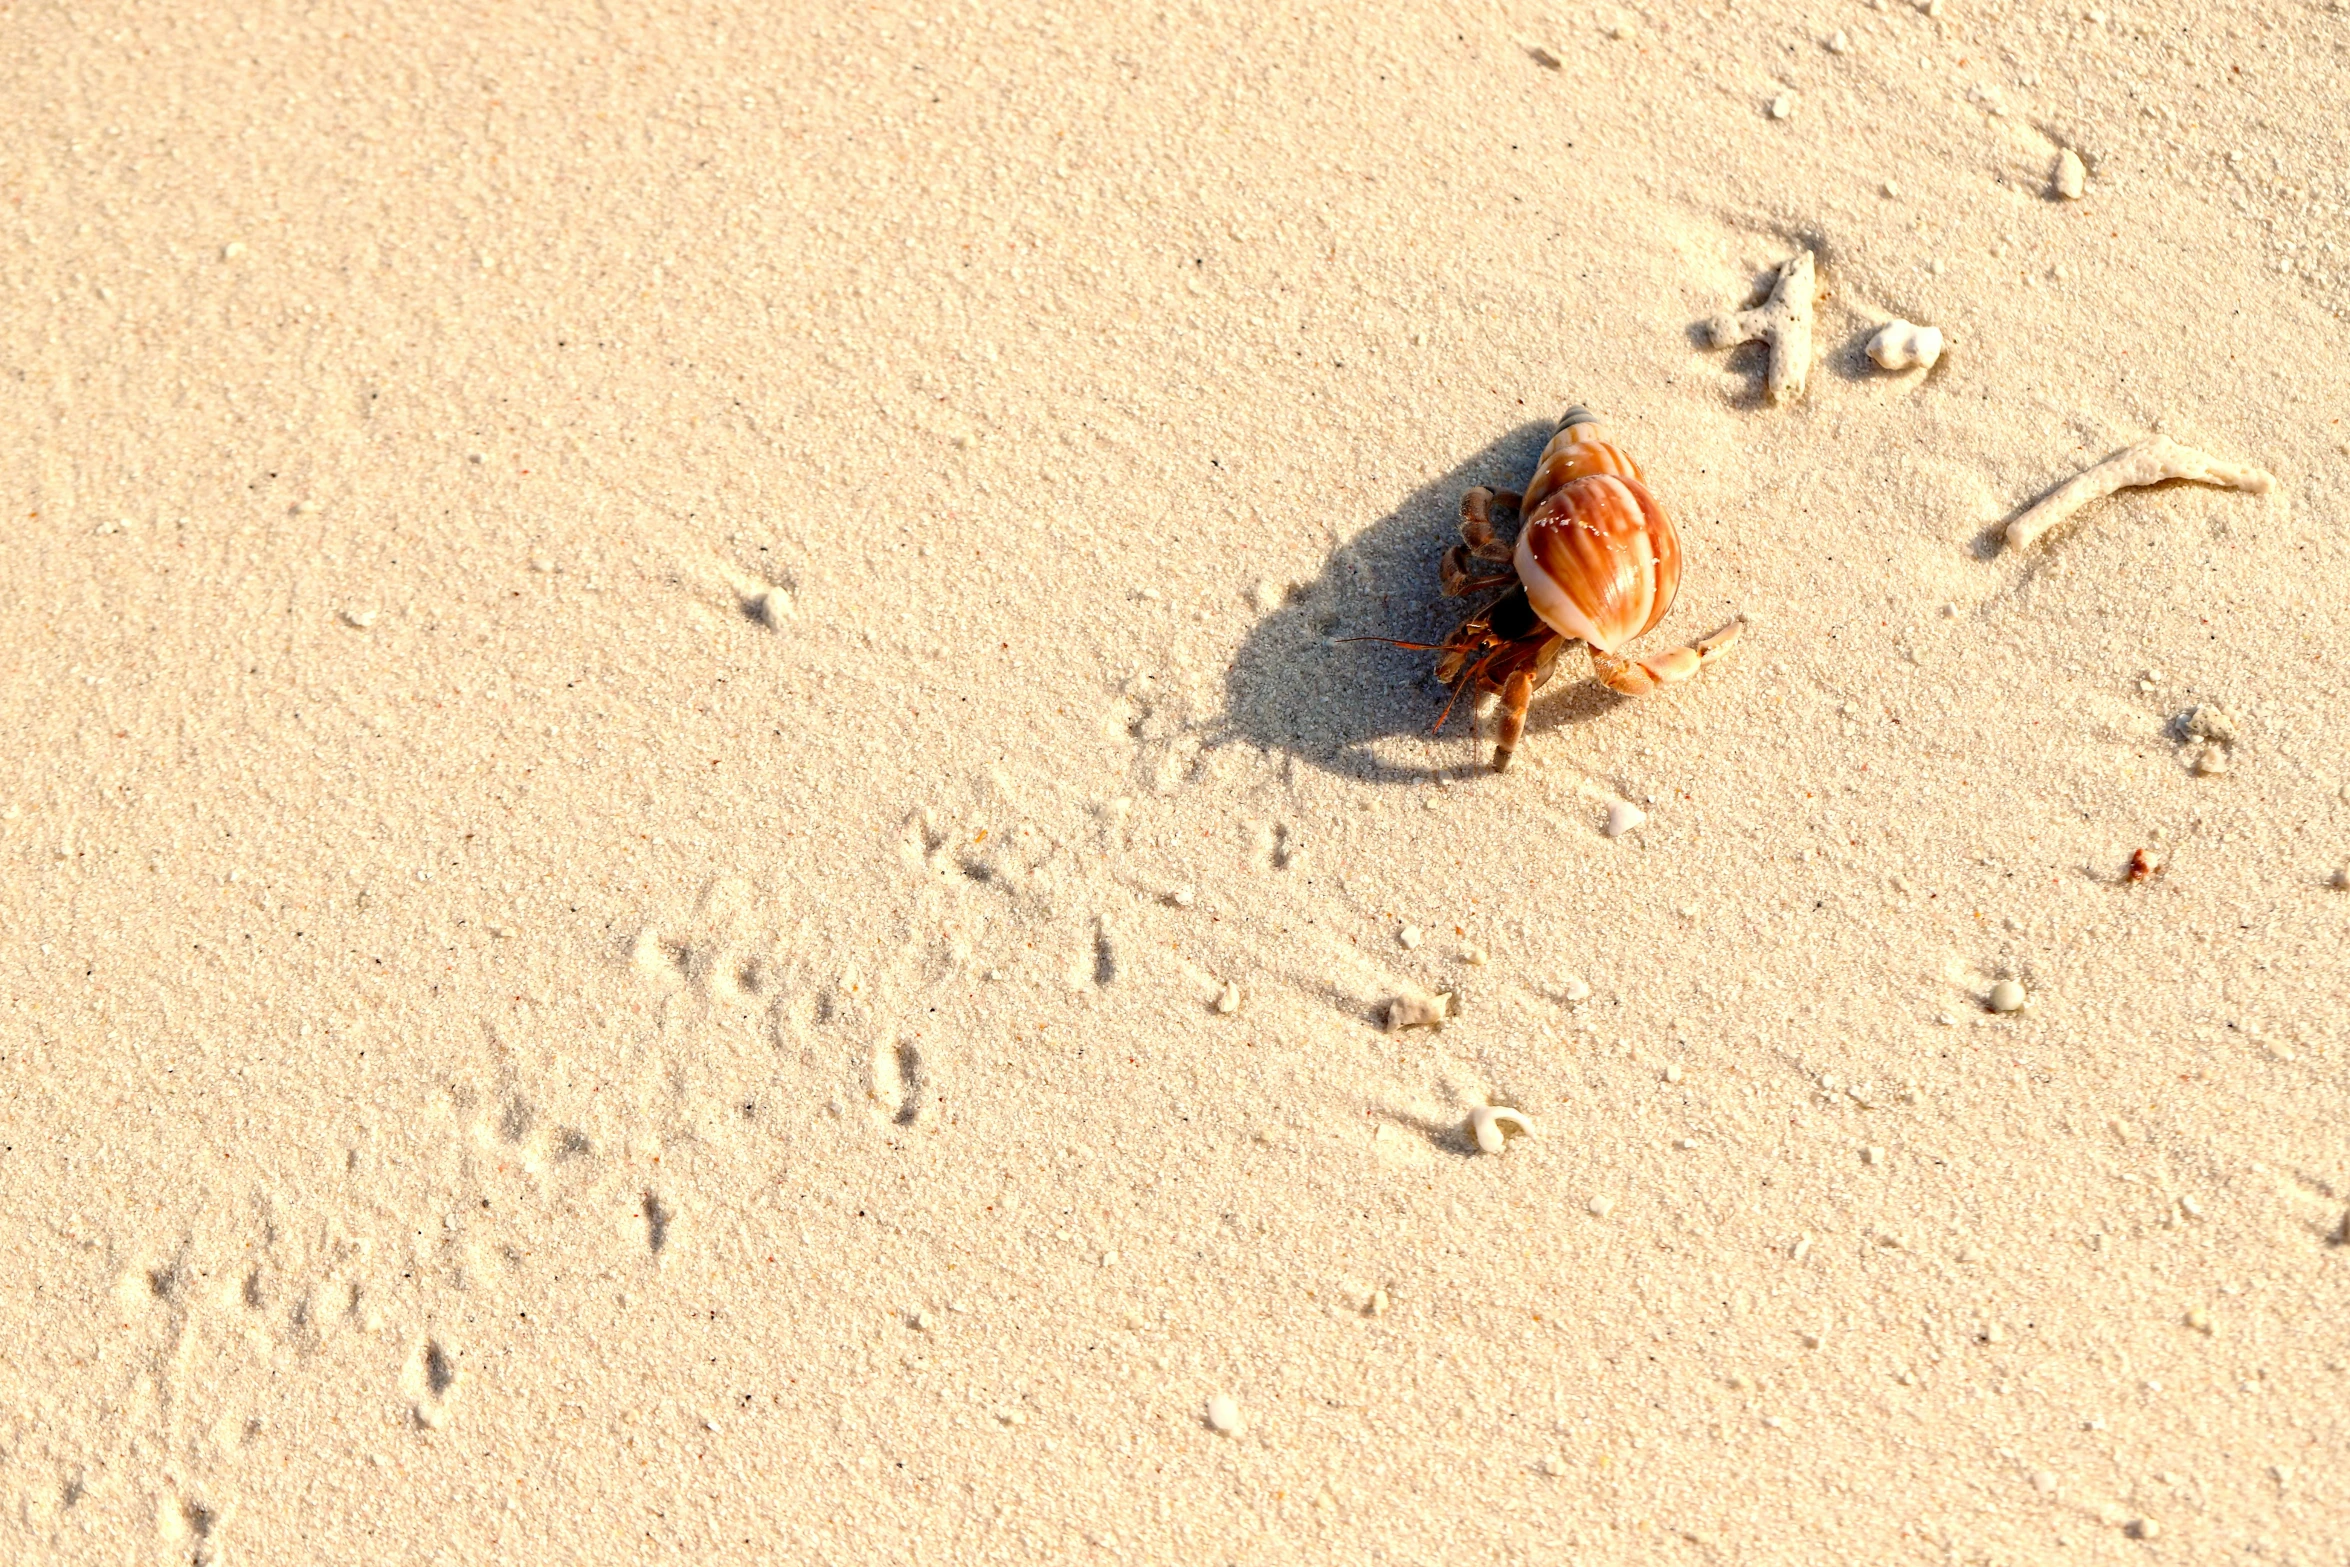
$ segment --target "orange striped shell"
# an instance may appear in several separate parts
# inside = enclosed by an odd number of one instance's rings
[[[1515,547],[1514,565],[1534,610],[1554,631],[1610,654],[1654,627],[1664,618],[1678,589],[1682,557],[1672,520],[1642,482],[1637,464],[1607,441],[1595,422],[1563,425],[1547,445],[1522,500],[1524,523]]]

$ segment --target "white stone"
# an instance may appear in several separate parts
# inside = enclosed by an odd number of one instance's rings
[[[1944,343],[1943,335],[1938,328],[1913,324],[1905,320],[1897,319],[1887,323],[1872,336],[1867,346],[1868,355],[1880,368],[1890,371],[1932,367],[1942,354]]]
[[[2066,200],[2079,200],[2084,195],[2086,172],[2083,162],[2075,151],[2067,147],[2060,152],[2052,184],[2057,194]]]
[[[1220,1393],[1208,1399],[1205,1409],[1206,1418],[1211,1428],[1222,1436],[1237,1436],[1244,1428],[1244,1419],[1238,1402],[1232,1395]]]
[[[1620,838],[1641,826],[1647,819],[1646,813],[1628,801],[1618,800],[1610,804],[1604,831],[1606,836],[1612,839]]]
[[[2003,979],[1992,986],[1987,1002],[1991,1010],[2002,1014],[2018,1012],[2025,1007],[2028,997],[2024,985],[2013,979]]]

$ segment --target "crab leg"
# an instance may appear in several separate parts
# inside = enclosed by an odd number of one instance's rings
[[[1663,685],[1681,682],[1694,676],[1704,663],[1728,648],[1737,638],[1744,623],[1734,620],[1711,636],[1681,648],[1635,660],[1626,660],[1593,647],[1588,650],[1597,676],[1607,687],[1627,695],[1644,695]]]
[[[1460,597],[1493,588],[1509,586],[1514,580],[1514,575],[1473,576],[1471,572],[1472,555],[1466,545],[1454,545],[1440,560],[1439,572],[1441,591],[1447,597]]]
[[[1504,563],[1512,558],[1511,548],[1499,540],[1494,530],[1492,511],[1498,506],[1507,516],[1515,516],[1523,498],[1518,492],[1496,491],[1484,486],[1475,486],[1463,494],[1461,505],[1461,533],[1471,552],[1478,559]]]
[[[1491,766],[1496,773],[1506,770],[1523,731],[1526,714],[1535,683],[1531,674],[1522,668],[1509,675],[1501,693],[1501,719]]]

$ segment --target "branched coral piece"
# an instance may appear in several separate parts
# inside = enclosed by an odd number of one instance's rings
[[[1813,253],[1807,250],[1781,264],[1770,297],[1761,305],[1710,319],[1706,328],[1714,347],[1722,348],[1759,340],[1767,344],[1770,357],[1766,381],[1767,396],[1776,405],[1802,395],[1806,384],[1812,349],[1815,273]]]

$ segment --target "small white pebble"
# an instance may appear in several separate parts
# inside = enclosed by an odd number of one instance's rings
[[[1865,1163],[1873,1167],[1883,1165],[1886,1157],[1885,1149],[1881,1146],[1875,1145],[1868,1145],[1862,1151],[1862,1156]]]
[[[2195,1331],[2208,1336],[2214,1332],[2214,1322],[2209,1312],[2203,1308],[2198,1307],[2189,1310],[2185,1316],[2185,1324]]]
[[[1793,93],[1783,92],[1771,99],[1768,109],[1771,118],[1783,121],[1790,117],[1796,104]]]
[[[2054,1495],[2059,1487],[2059,1479],[2053,1471],[2043,1469],[2032,1472],[2031,1482],[2036,1490],[2043,1495]]]
[[[1825,46],[1830,53],[1842,56],[1851,52],[1851,43],[1847,34],[1839,29],[1827,39]]]
[[[1916,325],[1905,320],[1896,319],[1883,325],[1867,344],[1868,355],[1880,368],[1890,371],[1932,367],[1942,354],[1945,341],[1938,328]]]
[[[1212,1429],[1223,1436],[1234,1436],[1242,1431],[1244,1422],[1239,1402],[1232,1395],[1219,1393],[1207,1401],[1205,1411],[1207,1421]]]
[[[1619,839],[1642,825],[1647,819],[1646,813],[1628,801],[1616,800],[1610,805],[1604,830],[1606,836],[1612,839]]]
[[[1884,197],[1897,199],[1901,193],[1899,185],[1894,181],[1889,179],[1882,182],[1880,189]]]
[[[1609,1215],[1615,1207],[1615,1199],[1602,1195],[1591,1198],[1588,1204],[1588,1210],[1592,1216],[1603,1218]]]
[[[1565,975],[1554,982],[1554,993],[1557,999],[1569,1005],[1578,1005],[1590,999],[1593,993],[1591,986],[1579,976]]]
[[[1196,900],[1196,892],[1190,885],[1182,885],[1174,888],[1167,894],[1167,901],[1174,906],[1180,908],[1191,908]]]
[[[319,509],[318,504],[311,500],[306,499],[295,502],[291,508],[291,514],[298,516],[307,516],[316,514]]]
[[[1610,37],[1619,41],[1630,41],[1636,37],[1636,30],[1630,23],[1619,21],[1610,28]]]
[[[2200,776],[2215,776],[2227,772],[2229,764],[2225,747],[2212,745],[2201,750],[2194,763],[2194,772]]]
[[[348,625],[357,629],[369,629],[377,622],[377,611],[348,608],[340,610],[340,618]]]
[[[926,1332],[931,1331],[935,1325],[935,1318],[927,1310],[915,1310],[909,1318],[910,1326],[917,1331]]]
[[[1237,985],[1227,982],[1220,991],[1214,1004],[1216,1010],[1219,1014],[1232,1015],[1238,1011],[1242,1000],[1241,991]]]
[[[1676,1140],[1674,1145],[1678,1150],[1685,1151],[1693,1150],[1697,1145],[1694,1138],[1684,1137]]]
[[[1767,1428],[1775,1431],[1784,1429],[1786,1423],[1782,1417],[1776,1416],[1765,1416],[1761,1423]]]
[[[1664,1067],[1662,1075],[1666,1082],[1676,1084],[1682,1082],[1684,1074],[1683,1069],[1678,1063],[1669,1063]]]
[[[232,261],[243,257],[247,252],[247,247],[241,242],[229,242],[222,247],[221,256],[224,261]]]
[[[1566,1466],[1560,1458],[1554,1455],[1545,1457],[1538,1461],[1535,1467],[1538,1472],[1548,1477],[1557,1477],[1566,1473]]]
[[[1799,1237],[1790,1249],[1790,1260],[1801,1264],[1808,1256],[1813,1246],[1812,1238],[1807,1235]]]
[[[1401,928],[1396,935],[1399,945],[1406,950],[1413,950],[1420,947],[1423,937],[1418,927],[1408,925]]]
[[[555,569],[553,561],[549,557],[542,555],[533,555],[529,560],[529,569],[536,573],[552,573]]]
[[[1498,1154],[1504,1151],[1507,1134],[1513,1130],[1520,1134],[1531,1134],[1531,1123],[1521,1112],[1506,1107],[1478,1106],[1471,1110],[1468,1121],[1469,1130],[1480,1151],[1486,1154]]]
[[[1270,578],[1260,579],[1255,585],[1252,596],[1255,607],[1261,612],[1268,613],[1279,608],[1283,597],[1282,588]]]
[[[2020,983],[2012,979],[1998,981],[1992,988],[1988,998],[1989,1008],[1996,1013],[2006,1014],[2017,1012],[2023,1009],[2028,999],[2025,989]]]
[[[2086,172],[2083,162],[2074,150],[2066,147],[2059,155],[2053,181],[2054,189],[2058,195],[2067,200],[2079,200],[2084,196]]]
[[[2161,1532],[2160,1527],[2154,1519],[2141,1517],[2130,1522],[2125,1528],[2125,1534],[2134,1539],[2148,1541],[2158,1538]]]
[[[1375,1318],[1384,1317],[1390,1309],[1391,1303],[1387,1292],[1382,1288],[1374,1288],[1364,1308],[1367,1314]]]
[[[1483,948],[1473,944],[1462,946],[1460,954],[1461,961],[1471,966],[1487,966],[1490,957]]]

